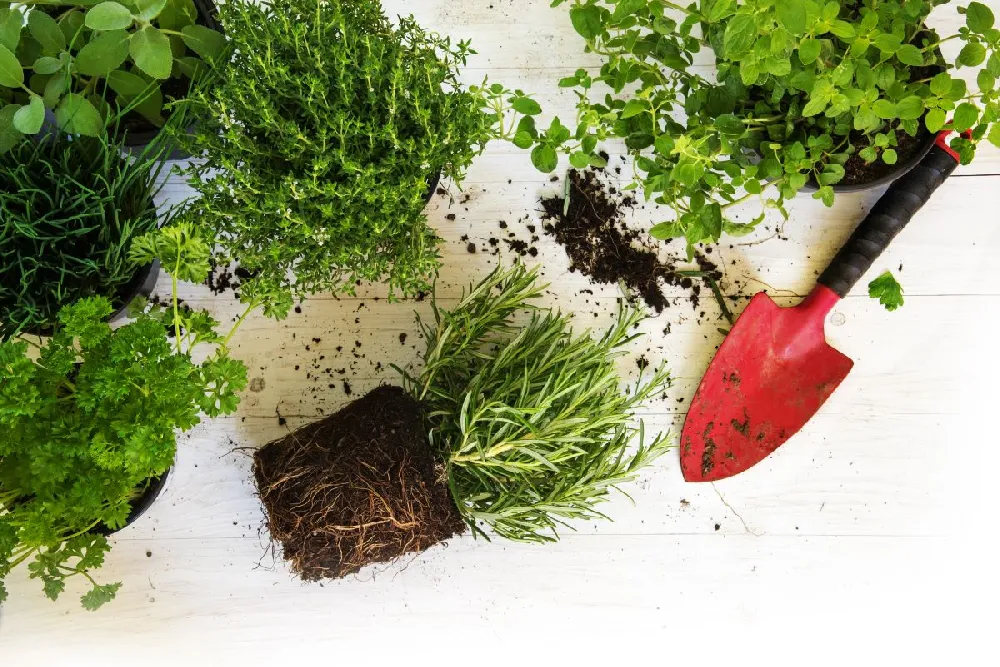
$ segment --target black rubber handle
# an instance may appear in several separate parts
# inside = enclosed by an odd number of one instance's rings
[[[928,200],[933,193],[958,166],[958,158],[937,143],[917,166],[892,183],[819,278],[818,282],[828,287],[841,297],[845,297],[897,235]]]

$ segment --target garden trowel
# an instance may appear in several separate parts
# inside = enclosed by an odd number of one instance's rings
[[[929,152],[918,165],[893,183],[819,278],[812,292],[797,306],[785,308],[776,305],[763,291],[754,296],[726,337],[701,382],[686,417],[680,441],[682,471],[686,481],[713,481],[736,475],[761,461],[798,431],[813,416],[851,370],[854,362],[825,342],[824,320],[834,304],[846,295],[900,231],[958,165],[958,154],[945,143],[947,132],[942,132]]]

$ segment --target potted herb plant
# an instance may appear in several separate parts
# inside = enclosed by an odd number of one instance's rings
[[[220,20],[232,47],[231,61],[186,102],[198,131],[185,139],[190,152],[204,158],[190,169],[192,186],[200,192],[185,216],[215,233],[226,254],[219,262],[234,261],[257,281],[299,296],[318,291],[350,292],[358,281],[386,280],[393,292],[411,293],[425,288],[438,263],[437,240],[422,212],[440,173],[458,182],[486,142],[504,131],[497,119],[509,99],[501,86],[463,88],[457,77],[471,50],[465,41],[454,46],[450,40],[424,30],[410,17],[391,24],[377,0],[289,0],[275,5],[236,0],[221,5]]]
[[[365,566],[422,550],[468,529],[479,535],[495,534],[514,541],[551,542],[569,521],[604,517],[597,507],[616,486],[629,480],[669,447],[663,435],[644,443],[642,427],[633,424],[633,411],[642,403],[661,394],[670,381],[662,366],[623,394],[615,365],[642,314],[629,308],[621,311],[615,325],[599,339],[572,333],[564,316],[530,305],[541,293],[535,275],[520,265],[494,271],[449,311],[435,310],[434,322],[421,325],[427,345],[420,373],[404,373],[404,387],[381,386],[337,413],[265,446],[254,455],[254,475],[269,529],[296,573],[308,580],[344,576]],[[514,324],[516,313],[531,312],[527,324]]]
[[[16,337],[0,343],[0,602],[7,596],[2,580],[18,565],[27,561],[31,578],[42,579],[45,595],[56,600],[72,576],[88,580],[90,588],[81,598],[83,606],[93,610],[113,598],[120,584],[98,584],[91,572],[100,567],[109,548],[106,535],[130,523],[152,502],[175,458],[177,433],[193,428],[203,415],[211,417],[234,412],[247,381],[245,365],[229,356],[228,343],[242,316],[225,337],[216,332],[217,324],[208,313],[182,309],[176,295],[177,280],[203,280],[208,270],[209,245],[190,228],[179,224],[137,238],[133,251],[139,264],[160,258],[176,286],[169,308],[152,306],[135,314],[136,320],[113,330],[106,321],[113,307],[105,297],[86,297],[61,308],[55,334],[40,345]],[[263,304],[263,297],[250,297],[249,310]],[[207,346],[198,354],[205,360],[195,363],[191,353]]]
[[[603,139],[622,139],[635,167],[635,184],[649,200],[673,208],[674,217],[650,230],[659,238],[684,237],[690,245],[752,230],[765,213],[748,222],[736,222],[730,209],[745,200],[759,198],[764,208],[785,213],[784,204],[812,181],[816,197],[831,206],[837,187],[884,184],[918,162],[943,127],[972,134],[952,139],[951,147],[968,163],[976,142],[985,137],[1000,147],[1000,98],[995,81],[1000,74],[999,35],[991,9],[976,1],[959,8],[966,22],[955,34],[939,35],[927,21],[932,8],[946,3],[931,0],[701,0],[687,4],[654,0],[573,0],[568,14],[576,31],[586,40],[586,50],[604,58],[599,74],[581,70],[559,83],[579,93],[578,115],[572,131],[557,119],[543,132],[527,121],[515,137],[515,144],[532,150],[533,163],[543,171],[555,170],[559,153],[567,153],[574,168],[603,163],[596,148]],[[694,65],[696,53],[708,48],[715,59],[714,77]],[[955,39],[963,45],[955,60],[944,59],[938,46]],[[979,91],[972,91],[955,72],[975,75]]]
[[[55,325],[59,308],[82,297],[97,295],[109,298],[116,316],[123,314],[126,305],[138,294],[149,294],[159,274],[155,264],[135,265],[127,255],[134,239],[156,228],[159,220],[154,198],[159,189],[158,179],[162,165],[161,152],[153,145],[130,157],[123,156],[124,139],[101,132],[98,137],[78,137],[72,140],[50,135],[40,138],[17,136],[11,149],[0,155],[0,339],[20,332],[47,333]]]
[[[119,129],[127,135],[128,146],[146,145],[164,124],[172,102],[185,96],[192,81],[224,52],[225,38],[218,32],[212,0],[111,0],[96,2],[89,0],[26,0],[16,3],[0,2],[0,136],[17,134],[34,135],[41,130],[47,115],[67,134],[97,136],[110,118],[123,114]],[[0,151],[11,148],[0,140]]]

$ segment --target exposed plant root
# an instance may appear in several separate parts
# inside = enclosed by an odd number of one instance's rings
[[[335,414],[268,444],[255,454],[254,473],[259,495],[266,510],[271,537],[280,543],[293,570],[307,580],[346,576],[367,565],[392,560],[407,553],[422,551],[466,529],[445,485],[435,473],[435,463],[422,422],[419,405],[399,387],[381,386]]]

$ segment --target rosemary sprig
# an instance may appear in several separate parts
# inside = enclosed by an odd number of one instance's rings
[[[564,315],[528,304],[544,289],[535,285],[536,272],[517,264],[508,270],[497,269],[470,291],[452,311],[436,309],[434,325],[420,324],[427,342],[424,370],[417,376],[404,374],[408,390],[424,402],[432,446],[445,463],[450,491],[473,532],[485,536],[484,526],[511,540],[538,542],[557,540],[557,529],[571,521],[605,516],[595,507],[608,496],[609,490],[634,478],[639,470],[670,448],[665,433],[646,443],[641,422],[634,426],[632,413],[641,403],[662,393],[671,381],[664,366],[623,394],[614,361],[638,334],[630,333],[645,315],[640,311],[622,305],[614,327],[597,340],[588,332],[574,336]],[[531,318],[524,327],[513,324],[514,313],[528,309]]]

